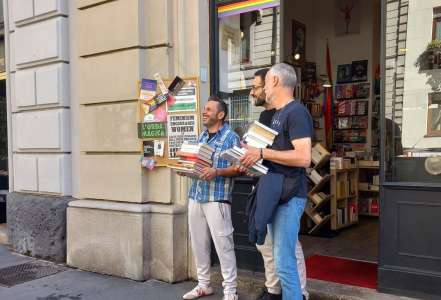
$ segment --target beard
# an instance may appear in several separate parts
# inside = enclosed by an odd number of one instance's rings
[[[215,124],[216,124],[217,120],[215,117],[209,117],[204,121],[203,119],[203,124],[205,127],[209,127]]]
[[[266,103],[266,99],[264,98],[262,98],[258,97],[260,98],[255,98],[254,101],[254,105],[257,106],[262,106]]]

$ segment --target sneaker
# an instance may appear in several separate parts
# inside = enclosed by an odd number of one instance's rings
[[[201,297],[208,296],[213,294],[213,289],[210,287],[206,287],[196,286],[194,289],[187,293],[183,296],[183,299],[189,300],[193,299],[197,299]]]
[[[236,294],[225,294],[223,298],[223,300],[238,300],[238,295]]]

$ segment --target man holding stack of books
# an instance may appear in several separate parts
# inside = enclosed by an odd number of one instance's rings
[[[277,275],[280,278],[284,300],[302,300],[302,291],[298,271],[296,257],[296,246],[298,242],[298,233],[300,225],[300,220],[306,203],[307,185],[305,168],[309,167],[311,159],[311,140],[313,133],[312,119],[305,106],[293,99],[294,88],[297,83],[296,75],[292,66],[282,63],[273,66],[266,75],[264,91],[266,95],[266,102],[276,110],[271,122],[271,128],[279,133],[275,138],[271,148],[257,148],[245,145],[247,151],[240,161],[244,166],[249,168],[262,159],[266,161],[269,172],[266,176],[280,177],[282,175],[286,180],[279,182],[278,193],[288,199],[275,208],[272,222],[269,227],[272,235],[274,260]],[[259,197],[260,192],[258,187],[257,193]]]
[[[274,264],[273,245],[273,241],[270,230],[266,237],[263,245],[256,244],[257,248],[262,255],[265,269],[265,285],[267,290],[265,295],[260,300],[282,300],[282,292],[279,277],[277,276]],[[259,117],[259,122],[264,125],[270,127],[272,119],[276,111],[271,104],[266,102],[266,97],[264,89],[265,82],[265,78],[269,69],[260,69],[254,75],[253,86],[250,92],[250,96],[255,106],[264,108]],[[309,294],[306,289],[306,270],[304,256],[301,244],[297,241],[295,252],[301,288],[304,299],[308,299]]]
[[[238,136],[225,121],[227,114],[227,105],[217,97],[211,96],[204,107],[203,116],[203,124],[206,128],[199,138],[199,144],[209,144],[204,148],[213,150],[212,161],[212,166],[204,166],[204,162],[196,166],[199,178],[193,180],[189,193],[189,205],[188,209],[189,227],[192,249],[195,259],[197,270],[198,284],[195,288],[184,295],[182,299],[195,299],[213,294],[213,290],[210,286],[210,271],[211,263],[210,259],[211,249],[210,235],[213,240],[220,262],[223,279],[224,300],[237,300],[237,274],[236,259],[234,249],[232,219],[231,221],[232,177],[239,175],[237,168],[231,166],[228,161],[220,157],[220,153],[235,146],[240,146],[240,141]],[[189,154],[193,150],[184,146],[185,154],[180,151],[176,155],[186,158],[188,165]]]

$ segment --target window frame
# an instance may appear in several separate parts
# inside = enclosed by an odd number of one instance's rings
[[[430,110],[430,107],[432,103],[432,98],[434,94],[438,94],[441,95],[441,93],[439,92],[435,92],[433,93],[429,93],[428,96],[428,101],[427,120],[427,137],[441,137],[441,129],[439,130],[433,130],[432,127],[432,114]]]
[[[433,15],[432,32],[432,40],[436,40],[436,26],[437,22],[441,22],[441,6],[439,7],[437,7],[433,8]]]

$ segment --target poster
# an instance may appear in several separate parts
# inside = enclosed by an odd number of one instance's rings
[[[367,75],[368,73],[368,60],[363,60],[359,61],[353,61],[352,64],[352,82],[354,82],[367,81],[368,77]]]
[[[168,102],[168,112],[195,112],[197,107],[197,85],[196,80],[186,80],[185,85],[179,91],[175,96],[169,96],[172,98],[170,102]]]
[[[352,81],[352,65],[350,64],[345,64],[341,65],[338,65],[337,76],[337,83],[348,83]]]
[[[168,144],[169,158],[171,159],[176,158],[176,153],[180,148],[184,141],[197,142],[198,138],[197,114],[181,114],[179,115],[168,115]]]

